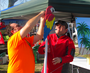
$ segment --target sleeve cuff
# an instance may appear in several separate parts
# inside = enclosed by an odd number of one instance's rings
[[[61,62],[60,63],[62,62],[62,58],[60,57]]]

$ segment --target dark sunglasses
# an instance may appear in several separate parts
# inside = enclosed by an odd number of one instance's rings
[[[17,26],[16,24],[16,27],[20,27],[19,23]]]
[[[16,27],[20,27],[19,23],[17,26],[16,24]],[[14,30],[14,28],[11,29]]]

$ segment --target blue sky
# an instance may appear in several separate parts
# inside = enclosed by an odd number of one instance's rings
[[[89,30],[90,28],[90,18],[82,17],[76,17],[75,20],[76,18],[75,22],[76,21],[76,27],[79,25],[77,23],[80,23],[85,22],[88,26]],[[80,45],[80,40],[79,40],[81,37],[82,36],[78,37],[78,44],[80,49],[81,43]],[[88,39],[90,37],[89,35]],[[84,47],[84,46],[83,45],[83,47]]]
[[[8,0],[0,0],[0,10],[2,10],[8,8]],[[31,1],[29,0],[19,0],[16,2],[15,2],[14,6],[15,5],[27,2],[27,1]]]
[[[24,3],[31,0],[18,0],[14,5],[21,4],[19,3]]]

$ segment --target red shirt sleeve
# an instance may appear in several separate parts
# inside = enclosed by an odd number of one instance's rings
[[[66,55],[60,58],[62,58],[62,63],[68,63],[72,61],[73,61],[74,56],[75,52],[75,48],[74,44],[72,40],[69,40],[67,46],[66,51]]]
[[[38,52],[40,54],[45,54],[45,49],[44,51],[45,47],[45,42],[47,41],[43,41],[39,47]],[[49,34],[47,37],[48,41],[49,39]],[[49,46],[49,41],[48,44]]]
[[[44,54],[45,52],[44,51],[45,45],[45,41],[40,45],[38,50],[39,54]]]

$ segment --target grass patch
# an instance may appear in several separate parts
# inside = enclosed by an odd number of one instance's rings
[[[41,73],[42,68],[43,66],[44,58],[41,58],[37,61],[39,62],[35,64],[35,73]]]
[[[41,60],[40,58],[37,64],[35,64],[35,73],[41,73],[41,72],[43,65],[43,59],[45,58],[41,58]],[[0,73],[2,72],[3,73],[2,71],[5,71],[6,73],[8,66],[8,64],[2,64],[4,65],[0,65]]]
[[[0,65],[0,71],[7,71],[7,69],[8,65],[6,64],[4,65]]]

